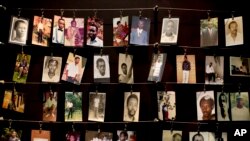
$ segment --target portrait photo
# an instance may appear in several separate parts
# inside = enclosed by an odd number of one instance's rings
[[[197,108],[197,120],[201,121],[204,120],[216,120],[215,110],[215,106],[214,91],[198,91],[200,92],[196,92]]]
[[[85,137],[85,141],[112,141],[113,137],[113,133],[111,132],[101,132],[103,131],[99,132],[97,131],[92,131],[86,130]]]
[[[44,58],[43,69],[42,78],[42,82],[50,82],[55,83],[60,81],[61,70],[62,62],[62,57],[49,56],[45,56]]]
[[[81,83],[82,78],[84,73],[85,67],[87,60],[87,58],[85,58],[79,55],[77,55],[71,52],[70,51],[65,65],[61,79],[61,80],[69,82],[75,84],[80,85]]]
[[[177,83],[196,83],[196,68],[195,59],[195,55],[176,55],[176,61],[177,65],[176,63],[177,69]]]
[[[198,132],[200,133],[196,132],[189,132],[189,141],[210,141],[208,138],[208,132]]]
[[[65,32],[64,30],[65,37],[64,35],[65,39],[64,46],[73,47],[83,47],[84,39],[84,18],[74,18],[64,17],[65,21]]]
[[[219,135],[218,132],[216,136],[216,133],[212,132],[208,132],[208,141],[227,141],[227,132],[221,132]]]
[[[242,45],[244,42],[244,37],[243,32],[244,34],[243,27],[243,20],[242,16],[237,17],[224,19],[225,31],[225,43],[226,41],[225,45],[227,46]]]
[[[179,25],[179,18],[163,18],[162,26],[161,35],[160,43],[167,44],[177,44],[178,35]]]
[[[25,107],[25,102],[24,93],[11,90],[5,90],[3,102],[2,107],[4,109],[6,109],[18,112],[20,113],[24,113]]]
[[[134,83],[133,71],[133,67],[132,63],[133,59],[133,55],[126,54],[122,53],[119,53],[119,57],[118,74],[118,79],[119,83],[125,83],[130,84]]]
[[[139,121],[139,117],[140,103],[140,92],[124,92],[124,110],[123,121],[139,122],[137,121]]]
[[[66,135],[66,139],[64,140],[69,141],[80,141],[81,139],[81,133],[79,132],[74,131],[76,132],[69,131],[71,132],[67,132]]]
[[[171,130],[173,131],[169,130],[163,130],[162,137],[162,141],[182,141],[182,131],[176,130]]]
[[[47,130],[31,130],[31,141],[51,141],[51,131]]]
[[[50,45],[51,37],[52,23],[52,19],[39,16],[34,16],[33,26],[32,37],[32,43],[33,45],[37,45],[47,47]]]
[[[151,81],[160,82],[162,78],[164,70],[167,57],[167,54],[166,53],[162,53],[156,54],[154,53],[152,56],[151,66],[150,69],[148,77],[148,81]]]
[[[89,17],[87,21],[87,41],[86,45],[96,47],[103,47],[104,45],[103,40],[104,42],[104,31],[103,20],[96,17]]]
[[[126,46],[128,45],[129,33],[130,28],[129,27],[129,17],[127,16],[123,17],[121,17],[113,18],[113,46]]]
[[[105,117],[106,99],[106,93],[102,93],[98,92],[99,93],[94,92],[90,92],[89,95],[89,103],[88,120],[91,121],[95,121],[104,122]]]
[[[10,29],[9,38],[9,43],[22,45],[26,45],[28,33],[29,23],[29,19],[22,18],[20,17],[12,16],[11,19]]]
[[[218,46],[218,18],[216,17],[217,18],[201,19],[200,22],[200,45],[201,47]]]
[[[139,45],[148,45],[149,43],[150,27],[151,20],[150,19],[146,17],[132,16],[132,20],[130,36],[130,44]]]
[[[17,54],[16,62],[15,65],[14,72],[12,80],[15,82],[22,83],[26,83],[29,71],[30,63],[31,59],[31,55],[19,53],[20,54]]]
[[[22,135],[23,131],[18,129],[8,128],[1,128],[0,131],[1,131],[0,136],[1,134],[0,139],[2,141],[21,141],[22,137]]]
[[[72,92],[66,91],[65,94],[65,109],[64,113],[65,121],[82,121],[82,92]]]
[[[53,32],[52,39],[52,43],[59,44],[60,44],[64,45],[65,39],[64,40],[65,25],[65,21],[64,17],[58,16],[59,15],[54,15],[53,24]]]
[[[224,82],[224,56],[206,56],[205,61],[205,84],[223,84]]]
[[[230,104],[229,97],[229,93],[223,92],[217,92],[217,120],[220,121],[228,121],[230,120],[229,107],[229,102]]]
[[[176,119],[176,101],[175,92],[173,91],[157,91],[157,95],[158,109],[158,117],[159,119],[164,121],[168,120],[172,120]]]
[[[57,117],[57,105],[58,93],[56,92],[50,91],[48,91],[43,93],[43,121],[56,121]]]
[[[248,92],[237,92],[233,93],[230,93],[231,109],[231,113],[232,121],[246,121],[250,120],[249,102],[249,96]]]
[[[241,76],[250,77],[250,58],[239,57],[231,56],[230,57],[230,76]]]
[[[136,141],[136,132],[134,131],[121,130],[117,130],[117,141]]]
[[[93,69],[94,73],[94,82],[110,82],[110,68],[109,59],[109,55],[94,55]]]

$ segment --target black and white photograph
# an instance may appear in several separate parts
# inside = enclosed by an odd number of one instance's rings
[[[105,117],[106,97],[106,93],[94,92],[90,92],[89,95],[89,103],[88,120],[91,121],[95,121],[104,122]]]
[[[136,141],[136,132],[134,131],[120,130],[118,130],[117,133],[117,141]]]
[[[42,82],[50,82],[55,83],[60,81],[61,70],[62,62],[62,57],[49,56],[45,56],[44,59],[43,67]]]
[[[82,92],[74,92],[66,91],[65,94],[65,106],[64,117],[65,121],[82,121]]]
[[[182,131],[176,130],[163,130],[162,137],[162,141],[182,141]]]
[[[230,75],[233,76],[241,76],[250,77],[250,67],[249,69],[250,63],[250,58],[239,57],[231,56],[230,57]]]
[[[123,121],[139,122],[137,121],[139,121],[139,117],[140,103],[140,92],[124,92],[124,110]]]
[[[111,132],[103,132],[93,131],[87,130],[85,134],[85,141],[112,141],[113,137],[113,133]]]
[[[9,36],[9,43],[22,45],[26,45],[28,32],[29,24],[29,19],[22,18],[20,17],[12,16],[11,19],[10,31]]]
[[[157,54],[153,54],[152,57],[151,65],[148,78],[148,81],[151,81],[160,82],[162,78],[165,66],[167,55],[166,53],[161,53]]]
[[[205,65],[205,84],[223,84],[224,82],[224,56],[206,56]]]
[[[118,73],[119,77],[118,79],[119,83],[125,83],[129,84],[134,83],[133,71],[133,67],[132,63],[133,59],[133,56],[128,54],[119,53],[119,58]]]
[[[227,141],[227,132],[221,132],[221,133],[216,135],[216,133],[212,132],[208,132],[208,141]]]
[[[229,111],[229,102],[230,104],[229,97],[229,93],[223,92],[217,92],[217,120],[220,121],[228,121],[230,120]]]
[[[93,67],[94,73],[94,82],[101,82],[105,83],[106,82],[110,82],[110,73],[109,56],[107,55],[94,55],[94,61],[93,65],[94,69]]]
[[[179,25],[179,18],[163,18],[162,27],[161,36],[160,43],[167,44],[177,44],[178,35]]]
[[[215,110],[215,106],[214,91],[198,91],[200,92],[196,92],[197,108],[197,118],[199,121],[204,120],[216,120]]]
[[[209,136],[208,132],[198,132],[200,133],[196,132],[189,132],[189,141],[211,141],[209,140]]]
[[[200,22],[200,45],[201,47],[218,46],[218,18],[216,17],[217,18],[201,19]]]
[[[161,120],[174,120],[176,117],[176,101],[175,92],[173,91],[157,91],[157,95],[158,109],[158,118]]]

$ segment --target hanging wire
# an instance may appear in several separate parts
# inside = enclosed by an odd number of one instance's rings
[[[19,8],[18,9],[18,18],[20,18],[21,14],[21,10],[23,9]]]

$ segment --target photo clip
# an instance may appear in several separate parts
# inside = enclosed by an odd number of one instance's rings
[[[18,8],[18,18],[20,18],[21,14],[21,8]]]
[[[209,22],[211,18],[210,15],[211,10],[208,10],[207,12],[208,20]]]
[[[170,123],[171,123],[171,130],[170,128],[171,133],[173,133],[173,129],[174,121],[172,119]]]
[[[241,91],[241,83],[238,84],[238,89],[239,95],[240,97]]]
[[[124,126],[124,131],[127,131],[127,123],[125,123]]]
[[[131,83],[130,88],[130,93],[132,96],[133,92],[133,85]]]
[[[40,121],[39,124],[39,132],[41,135],[42,129],[42,121]]]
[[[98,85],[96,85],[96,89],[95,92],[97,96],[98,94]]]
[[[120,21],[122,21],[123,14],[123,10],[121,8],[120,13]]]
[[[204,93],[205,95],[206,91],[206,85],[204,83],[204,89],[203,87]]]
[[[75,132],[74,122],[72,122],[72,132]]]
[[[139,12],[139,19],[143,18],[142,17],[142,9],[140,9]]]
[[[9,129],[13,128],[12,127],[12,119],[9,119]]]
[[[232,11],[231,15],[232,19],[233,21],[234,19],[234,15],[235,11]]]
[[[197,132],[200,136],[200,122],[198,122],[197,125]]]
[[[168,18],[171,19],[171,10],[169,8],[168,13]]]
[[[73,12],[73,20],[75,20],[76,14],[76,9],[74,9]]]
[[[44,9],[41,9],[41,21],[44,17]]]
[[[61,19],[63,19],[64,10],[62,8],[60,11],[61,15]]]

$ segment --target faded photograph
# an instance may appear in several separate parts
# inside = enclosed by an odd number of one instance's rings
[[[85,134],[85,141],[112,141],[113,137],[113,133],[109,132],[103,132],[93,131],[89,131],[87,130]]]
[[[199,91],[201,92],[196,92],[197,108],[197,120],[216,120],[215,109],[215,108],[214,91]]]
[[[98,92],[99,93],[94,92],[90,92],[89,95],[89,103],[88,120],[91,121],[95,121],[104,122],[105,114],[106,97],[106,93],[102,93]]]
[[[47,91],[48,92],[44,92],[43,95],[43,121],[56,121],[57,117],[57,94],[58,94],[57,92]]]
[[[175,92],[173,91],[157,91],[157,95],[158,109],[158,118],[161,120],[174,120],[176,117],[176,105]]]
[[[113,46],[126,46],[128,45],[129,33],[129,17],[127,16],[123,17],[121,17],[113,18]]]
[[[250,77],[250,58],[238,57],[236,57],[230,56],[230,75],[233,76],[243,76]]]
[[[195,55],[178,55],[176,56],[177,70],[177,83],[196,83],[196,70],[195,59]]]
[[[182,131],[174,130],[170,131],[172,130],[163,130],[162,137],[162,141],[182,141]]]
[[[62,57],[46,56],[44,58],[43,68],[42,81],[43,82],[59,82],[60,80],[61,71],[62,61]]]
[[[167,55],[166,53],[162,53],[158,54],[153,54],[152,58],[151,65],[148,78],[148,81],[151,81],[160,82],[162,78],[165,66]]]
[[[243,21],[242,16],[237,17],[224,19],[225,29],[225,41],[226,41],[225,45],[227,46],[242,45],[244,43],[243,26]]]
[[[224,56],[206,56],[205,65],[205,84],[223,84],[224,82]]]
[[[51,139],[51,131],[47,130],[31,130],[31,141],[50,141]]]
[[[140,103],[140,92],[124,92],[124,110],[123,121],[128,121],[137,122],[139,121],[139,117]]]
[[[160,43],[169,44],[177,44],[178,35],[179,25],[179,18],[163,18],[162,27],[161,36]]]
[[[24,113],[25,108],[25,104],[24,93],[14,91],[10,90],[5,90],[4,97],[3,101],[2,108],[15,111],[17,112]]]
[[[93,67],[94,73],[94,82],[110,82],[110,72],[109,57],[108,55],[94,55],[94,63],[93,65],[94,69]]]
[[[201,19],[200,22],[200,45],[201,47],[218,46],[218,18],[210,18],[208,19]]]
[[[189,132],[189,141],[210,141],[208,137],[208,132]]]
[[[133,72],[133,65],[132,67],[133,56],[128,54],[119,53],[119,58],[118,73],[118,79],[119,83],[127,83],[129,84],[134,83]]]
[[[230,104],[229,97],[229,93],[221,92],[217,92],[217,120],[220,121],[228,121],[230,120],[229,109],[229,102]]]

